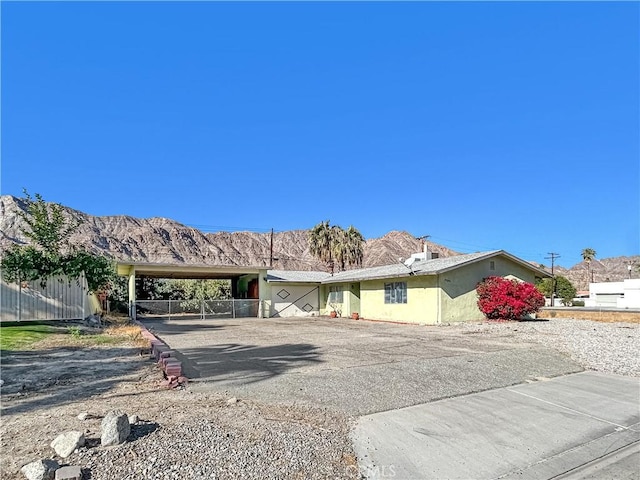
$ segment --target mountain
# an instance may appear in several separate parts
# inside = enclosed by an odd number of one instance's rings
[[[628,265],[632,265],[632,270],[631,274],[633,278],[638,278],[640,272],[636,269],[640,264],[640,256],[622,256],[592,260],[590,268],[594,282],[610,282],[621,281],[629,277]],[[589,276],[589,272],[587,262],[583,261],[569,268],[559,267],[554,267],[554,273],[568,278],[578,290],[588,290]],[[550,271],[548,267],[545,270]]]
[[[270,259],[270,233],[228,232],[204,233],[199,230],[165,218],[140,219],[128,216],[92,216],[64,206],[66,215],[80,219],[83,223],[70,239],[72,244],[82,246],[93,253],[106,255],[117,260],[126,261],[160,263],[268,266]],[[274,268],[293,270],[322,270],[327,268],[309,253],[306,229],[274,233],[273,245]],[[393,231],[380,238],[367,240],[364,249],[364,267],[375,266],[398,262],[400,258],[406,258],[422,249],[421,242],[407,232]],[[24,199],[6,195],[0,197],[0,249],[5,249],[16,243],[27,243],[20,231],[22,220],[17,213],[27,208]],[[430,250],[444,257],[459,254],[443,246],[428,242]]]
[[[64,206],[66,215],[82,219],[82,225],[71,238],[72,244],[82,246],[95,253],[106,255],[117,260],[156,263],[268,266],[270,258],[270,233],[228,232],[204,233],[199,230],[165,218],[140,219],[128,216],[92,216]],[[306,229],[274,233],[273,247],[274,268],[292,270],[323,270],[327,267],[309,254]],[[422,250],[422,243],[407,232],[391,231],[382,237],[366,240],[363,265],[367,267],[394,263]],[[27,208],[24,199],[6,195],[0,197],[0,251],[16,243],[25,243],[26,239],[20,232],[21,219],[16,213]],[[595,282],[620,281],[628,277],[627,265],[634,262],[640,266],[640,256],[593,259],[591,266]],[[580,290],[588,289],[586,261],[569,268],[555,267],[555,273],[566,277]],[[430,251],[439,253],[441,257],[457,255],[455,250],[427,241]],[[634,278],[638,277],[638,271],[633,271]]]

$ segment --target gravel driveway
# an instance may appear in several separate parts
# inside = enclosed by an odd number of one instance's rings
[[[582,367],[562,352],[536,342],[532,335],[523,340],[514,326],[504,327],[462,326],[429,327],[343,319],[311,318],[252,319],[228,320],[144,321],[145,325],[180,354],[194,391],[227,392],[231,395],[269,403],[299,404],[312,407],[329,408],[346,415],[361,415],[419,404],[438,399],[522,383],[540,377],[551,377],[581,371]]]

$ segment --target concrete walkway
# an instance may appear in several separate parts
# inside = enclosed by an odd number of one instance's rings
[[[362,475],[372,479],[496,479],[603,478],[640,479],[640,384],[637,378],[584,372],[538,382],[502,388],[364,416],[360,418],[353,432],[353,439]]]

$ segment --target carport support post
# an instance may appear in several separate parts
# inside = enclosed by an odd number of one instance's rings
[[[136,278],[135,271],[135,267],[131,266],[129,271],[128,286],[129,305],[130,313],[130,317],[132,320],[136,320],[136,301],[135,282]]]
[[[259,299],[258,318],[269,318],[270,314],[270,303],[271,295],[270,286],[267,281],[267,270],[265,269],[263,270],[259,270],[258,279],[258,295]]]

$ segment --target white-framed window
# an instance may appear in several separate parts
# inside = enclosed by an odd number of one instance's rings
[[[489,265],[489,269],[493,271],[494,269],[495,271],[495,261],[490,261]]]
[[[385,283],[384,286],[385,304],[407,304],[407,282],[392,282],[390,283]]]
[[[328,302],[331,303],[343,303],[343,287],[341,286],[330,286],[329,289],[329,295]]]

